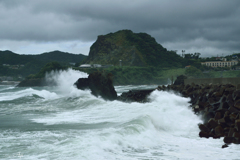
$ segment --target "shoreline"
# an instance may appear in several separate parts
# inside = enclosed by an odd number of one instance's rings
[[[204,138],[210,138],[218,139],[222,137],[225,144],[221,147],[224,148],[233,143],[236,144],[240,144],[240,91],[237,86],[230,84],[222,84],[214,85],[210,84],[204,85],[189,84],[185,85],[181,84],[183,85],[178,85],[158,86],[157,90],[167,91],[171,90],[180,93],[184,97],[188,97],[191,99],[189,103],[192,104],[188,107],[190,107],[194,113],[198,115],[202,115],[203,119],[203,123],[198,125],[200,130],[199,137]]]

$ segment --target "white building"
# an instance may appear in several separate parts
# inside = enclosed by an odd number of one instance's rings
[[[203,62],[200,64],[205,65],[209,67],[230,67],[234,65],[237,65],[238,63],[238,61],[211,61],[207,62]]]

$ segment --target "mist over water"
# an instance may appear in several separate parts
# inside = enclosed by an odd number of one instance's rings
[[[91,160],[96,159],[125,159],[129,160],[134,159],[173,159],[190,159],[217,159],[239,159],[239,146],[234,144],[227,148],[223,149],[221,147],[223,143],[222,139],[203,139],[198,137],[199,130],[197,124],[201,122],[201,118],[197,116],[188,108],[190,99],[181,97],[181,96],[171,92],[155,91],[149,96],[151,103],[125,103],[118,101],[106,101],[100,98],[93,97],[89,90],[78,90],[72,85],[79,78],[89,76],[84,73],[72,70],[67,71],[53,72],[47,75],[49,80],[55,80],[58,85],[54,87],[16,88],[12,86],[0,86],[0,159],[57,159],[62,160],[77,159],[87,159]],[[119,94],[130,89],[145,88],[152,88],[157,86],[116,86],[117,93]]]

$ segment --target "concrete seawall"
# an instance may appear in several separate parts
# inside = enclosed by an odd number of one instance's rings
[[[197,79],[185,79],[184,82],[185,85],[194,83],[195,84],[201,85],[202,84],[211,84],[209,83],[216,84],[231,84],[237,86],[239,83],[240,85],[240,78],[201,78]]]

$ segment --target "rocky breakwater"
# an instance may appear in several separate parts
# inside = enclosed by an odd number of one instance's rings
[[[240,144],[240,91],[237,87],[230,84],[222,85],[194,85],[196,84],[189,85],[185,85],[168,85],[167,87],[163,86],[160,86],[156,89],[165,91],[172,90],[181,93],[185,97],[191,97],[191,102],[190,100],[192,110],[198,115],[201,115],[203,119],[203,123],[198,125],[200,130],[199,135],[201,137],[208,138],[210,137],[215,138],[219,138],[224,137],[223,141],[226,143],[221,148],[227,147],[230,143]]]
[[[150,93],[151,93],[156,89],[148,89],[144,90],[131,90],[127,92],[124,92],[120,95],[122,96],[119,96],[117,100],[119,100],[125,102],[137,102],[142,103],[149,102],[148,95],[149,97]]]

